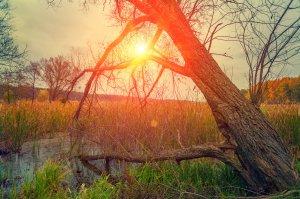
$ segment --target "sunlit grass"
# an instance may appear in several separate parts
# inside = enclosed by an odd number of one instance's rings
[[[279,132],[286,142],[291,146],[291,145],[295,146],[300,147],[300,105],[293,104],[295,105],[271,105],[263,106],[262,108],[265,114],[269,120],[273,125]]]
[[[71,117],[75,107],[75,105],[69,104],[65,106],[61,103],[57,102],[53,103],[37,102],[31,106],[31,101],[20,101],[15,104],[2,104],[0,108],[0,141],[5,139],[7,149],[14,151],[19,151],[24,141],[38,138],[55,136],[58,133],[65,131],[71,119]]]
[[[164,102],[152,101],[147,105],[145,109],[140,109],[137,102],[126,104],[126,100],[115,103],[107,102],[102,102],[96,107],[94,107],[88,118],[83,112],[80,122],[88,137],[92,138],[98,142],[108,150],[117,150],[123,148],[133,151],[141,150],[146,151],[159,151],[169,149],[180,148],[189,146],[202,144],[208,142],[217,142],[223,139],[217,128],[211,112],[209,108],[206,104],[187,102]]]
[[[79,122],[78,128],[90,137],[100,142],[108,150],[112,149],[125,148],[132,150],[157,151],[168,149],[181,148],[211,142],[220,142],[223,138],[217,128],[213,117],[209,107],[204,103],[165,101],[150,101],[144,109],[140,109],[139,103],[136,101],[127,103],[126,101],[101,101],[96,105],[89,110],[91,111],[83,110]],[[76,102],[64,104],[57,102],[50,103],[46,102],[35,102],[32,106],[30,101],[20,101],[15,104],[1,104],[0,109],[0,140],[4,141],[9,149],[13,151],[20,151],[23,141],[55,136],[59,133],[65,133],[72,119],[72,115],[77,106]],[[264,105],[262,110],[273,125],[279,132],[286,142],[291,146],[299,146],[300,140],[300,105]]]

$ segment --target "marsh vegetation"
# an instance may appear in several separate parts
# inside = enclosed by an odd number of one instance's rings
[[[109,173],[105,172],[105,162],[98,160],[91,163],[102,168],[104,172],[100,175],[84,170],[83,166],[74,167],[75,162],[71,160],[72,156],[69,136],[75,129],[85,133],[89,144],[83,147],[93,154],[98,153],[129,154],[155,154],[163,151],[182,149],[207,143],[219,143],[224,140],[217,127],[207,104],[187,101],[162,101],[152,100],[144,109],[140,109],[138,102],[116,101],[99,101],[98,105],[91,110],[87,108],[76,125],[72,123],[72,114],[77,106],[77,102],[73,102],[64,104],[60,102],[43,102],[19,101],[14,104],[1,104],[0,116],[1,138],[1,183],[2,197],[7,198],[110,198],[154,198],[159,197],[168,198],[179,197],[183,198],[251,196],[259,194],[247,186],[243,179],[229,167],[218,161],[209,158],[189,160],[179,162],[173,161],[141,163],[126,163],[116,160],[111,162]],[[300,146],[300,105],[265,105],[261,107],[269,121],[274,125],[293,153],[295,165],[300,169],[298,150]],[[290,197],[298,196],[299,192],[293,192]],[[119,180],[116,184],[110,177]],[[290,188],[297,190],[297,186]]]

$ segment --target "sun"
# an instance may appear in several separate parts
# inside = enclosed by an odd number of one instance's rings
[[[141,43],[143,42],[136,44],[135,49],[135,54],[140,56],[145,54],[147,51],[148,46],[147,45],[146,43]]]

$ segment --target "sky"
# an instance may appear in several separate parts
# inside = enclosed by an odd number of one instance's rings
[[[29,59],[35,61],[40,59],[69,53],[72,47],[84,47],[88,44],[95,44],[103,41],[108,42],[118,35],[120,28],[113,26],[114,22],[108,17],[107,9],[103,11],[100,7],[91,6],[87,11],[83,10],[77,1],[70,3],[66,1],[56,8],[50,7],[45,0],[10,0],[12,8],[13,22],[15,30],[15,36],[16,40],[19,45],[27,48]],[[217,61],[221,67],[235,84],[239,88],[247,88],[247,80],[246,75],[248,71],[244,55],[238,43],[225,46],[229,44],[221,44],[214,47],[216,51],[221,50],[228,50],[234,59],[216,57]],[[300,75],[300,58],[298,57],[292,66],[288,66],[285,75],[290,76],[296,76]],[[193,87],[192,82],[186,81],[189,88]]]
[[[116,33],[115,28],[111,27],[108,18],[101,8],[91,7],[88,11],[84,11],[77,3],[64,3],[59,7],[49,7],[45,0],[10,0],[12,8],[13,21],[16,32],[15,32],[17,41],[21,45],[27,45],[30,59],[38,59],[42,57],[48,57],[55,56],[66,53],[72,47],[79,47],[84,46],[89,42],[95,42],[105,40],[111,40]]]

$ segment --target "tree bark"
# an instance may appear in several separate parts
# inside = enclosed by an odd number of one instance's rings
[[[238,89],[223,72],[210,54],[200,42],[194,33],[184,15],[177,4],[170,1],[165,1],[159,0],[157,1],[149,1],[152,6],[159,17],[158,20],[158,25],[164,29],[172,39],[184,59],[189,71],[191,78],[203,93],[213,113],[219,129],[229,142],[236,146],[236,154],[244,170],[252,177],[251,181],[246,179],[249,184],[257,190],[264,192],[269,192],[283,190],[290,186],[293,186],[297,182],[298,176],[295,170],[289,150],[279,135],[266,119],[261,111],[245,99]]]

